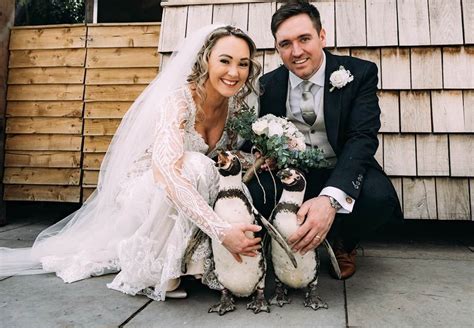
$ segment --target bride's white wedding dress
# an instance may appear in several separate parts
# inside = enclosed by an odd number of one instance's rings
[[[175,279],[181,276],[181,260],[188,242],[197,226],[213,239],[221,240],[229,224],[221,220],[211,208],[217,194],[218,182],[218,173],[213,160],[218,148],[227,148],[229,139],[225,130],[213,149],[209,149],[202,136],[195,130],[196,108],[190,88],[186,85],[171,93],[162,104],[165,108],[157,119],[154,137],[141,156],[130,166],[128,171],[117,184],[117,189],[107,197],[112,197],[112,201],[105,211],[99,211],[101,216],[108,216],[107,227],[99,217],[94,220],[86,220],[88,227],[83,227],[80,221],[76,222],[70,217],[57,224],[67,227],[66,232],[44,239],[49,234],[48,230],[57,231],[54,226],[43,232],[30,253],[41,262],[43,272],[54,272],[66,282],[72,282],[93,276],[120,271],[108,287],[132,295],[142,293],[155,300],[164,300],[166,291],[176,287]],[[203,243],[193,257],[187,274],[203,274],[203,261],[209,254],[209,243]],[[235,109],[230,99],[227,116]]]

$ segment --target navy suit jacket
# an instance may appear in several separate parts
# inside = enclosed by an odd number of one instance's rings
[[[380,128],[380,110],[376,93],[378,80],[377,71],[377,66],[371,62],[347,56],[335,56],[325,50],[326,57],[324,104],[325,122],[328,140],[336,154],[337,163],[325,185],[338,188],[355,199],[359,196],[362,182],[369,166],[381,171],[383,170],[374,158],[378,145],[377,134]],[[262,116],[270,113],[282,117],[286,116],[286,104],[288,88],[289,71],[286,67],[282,66],[264,75],[260,79],[261,90],[259,115]],[[335,88],[331,93],[329,77],[335,71],[341,66],[351,72],[354,77],[353,81],[340,89]]]

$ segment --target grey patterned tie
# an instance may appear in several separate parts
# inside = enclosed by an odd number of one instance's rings
[[[314,98],[313,94],[311,93],[311,89],[314,84],[309,81],[302,81],[301,84],[303,92],[302,93],[302,99],[300,103],[300,108],[303,119],[306,123],[312,126],[316,119],[315,109]]]

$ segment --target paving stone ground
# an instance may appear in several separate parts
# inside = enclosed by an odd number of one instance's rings
[[[0,327],[215,327],[449,327],[474,327],[474,236],[472,223],[411,222],[362,241],[357,258],[358,271],[352,278],[344,282],[331,279],[327,271],[328,259],[323,255],[320,282],[320,295],[329,305],[329,309],[316,311],[303,307],[303,292],[291,290],[292,304],[282,307],[272,307],[271,313],[263,313],[256,315],[245,309],[246,299],[238,299],[236,311],[221,317],[207,312],[208,307],[218,301],[219,295],[203,286],[197,281],[186,281],[185,286],[189,295],[187,299],[156,302],[141,296],[132,297],[109,289],[105,285],[113,279],[113,275],[92,278],[71,284],[65,284],[52,274],[29,276],[4,277],[0,281]],[[25,247],[31,245],[36,235],[43,229],[54,222],[63,212],[48,217],[47,211],[12,216],[8,225],[0,228],[0,247]]]

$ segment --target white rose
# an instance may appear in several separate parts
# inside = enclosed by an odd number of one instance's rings
[[[298,131],[298,130],[293,124],[289,124],[286,129],[287,133],[291,135],[296,136],[296,135]]]
[[[264,120],[258,120],[252,124],[252,129],[257,135],[261,135],[264,134],[265,130],[268,126],[268,122]]]
[[[300,151],[304,151],[306,150],[306,146],[305,139],[303,138],[297,138],[296,141],[296,149]]]
[[[268,125],[268,136],[270,137],[274,135],[278,136],[282,136],[284,131],[282,126],[279,124],[275,122],[270,122]]]
[[[333,87],[331,90],[335,88],[334,87],[339,89],[343,87],[348,83],[352,81],[353,81],[354,77],[352,76],[350,71],[346,70],[342,65],[338,70],[332,73],[330,77],[330,82]]]

